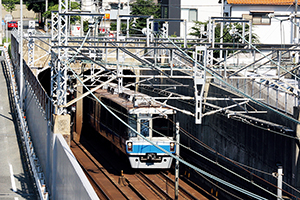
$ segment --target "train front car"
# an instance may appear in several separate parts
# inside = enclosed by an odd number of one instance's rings
[[[157,107],[141,107],[135,108],[129,110],[129,119],[128,124],[133,128],[139,133],[164,150],[172,154],[174,154],[176,150],[176,147],[174,139],[175,129],[174,121],[175,119],[175,111],[171,109],[167,108]],[[160,149],[145,140],[135,132],[129,129],[128,134],[129,138],[126,142],[126,151],[132,168],[147,169],[151,168],[154,169],[166,169],[171,167],[172,162],[173,158],[169,155]]]

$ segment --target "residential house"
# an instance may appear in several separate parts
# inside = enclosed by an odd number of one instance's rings
[[[294,0],[226,0],[224,6],[224,11],[225,15],[232,17],[242,17],[251,20],[253,25],[253,33],[257,34],[261,43],[268,44],[288,44],[299,43],[298,39],[293,38],[299,38],[299,29],[294,23],[295,21],[293,16],[297,8],[295,5]]]

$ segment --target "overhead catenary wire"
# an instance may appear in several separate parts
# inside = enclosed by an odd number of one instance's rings
[[[200,63],[194,59],[192,58],[177,45],[172,41],[169,39],[170,42],[182,53],[188,58],[193,60],[196,64],[202,68],[202,69],[210,74],[230,88],[240,94],[254,102],[276,113],[285,118],[289,119],[289,120],[298,124],[300,124],[300,121],[299,121],[284,114],[257,100],[256,100],[249,95],[232,86],[232,85],[223,80],[222,78],[215,75],[215,72],[205,67]],[[247,40],[240,35],[246,42],[250,44]],[[169,37],[164,36],[167,38]],[[299,138],[296,139],[300,140]]]
[[[231,85],[219,77],[215,75],[215,73],[202,65],[194,59],[187,55],[186,52],[185,52],[172,41],[162,33],[166,38],[168,38],[171,43],[182,53],[187,57],[190,59],[191,59],[199,66],[204,70],[209,73],[221,82],[222,82],[229,87],[235,91],[250,99],[254,102],[255,102],[260,105],[282,116],[292,121],[298,123],[296,124],[300,124],[300,121],[294,119],[290,117],[285,115],[278,111],[256,100],[250,96],[236,88]],[[238,35],[242,38],[248,43],[250,44],[247,40],[240,35]],[[297,140],[300,140],[298,139],[300,138],[296,137]],[[294,137],[293,139],[295,139]],[[276,185],[275,187],[277,187]]]
[[[92,93],[90,89],[86,86],[74,71],[69,65],[70,61],[63,61],[65,65],[67,65],[69,69],[78,80],[83,86],[103,107],[123,124],[134,132],[146,141],[150,143],[152,145],[159,149],[173,158],[180,161],[180,162],[201,173],[209,177],[214,180],[223,184],[235,190],[237,190],[247,195],[256,199],[267,199],[260,196],[246,190],[230,183],[219,178],[204,171],[193,165],[170,153],[157,145],[134,129],[125,122],[113,112],[101,101],[97,98],[95,94]]]

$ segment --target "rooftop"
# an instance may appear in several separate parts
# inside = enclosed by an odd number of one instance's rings
[[[253,5],[293,5],[295,1],[293,0],[227,0],[227,3],[230,4],[237,4],[244,5],[242,4]],[[300,5],[300,2],[298,2],[298,5]]]

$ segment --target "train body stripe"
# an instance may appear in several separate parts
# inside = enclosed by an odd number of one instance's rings
[[[129,155],[130,154],[142,154],[151,153],[164,154],[166,153],[156,147],[152,145],[137,145],[133,144],[133,146],[132,151],[128,152],[126,147],[126,150]],[[161,148],[169,152],[170,152],[170,145],[159,145]],[[175,151],[174,151],[170,153],[175,153]]]

